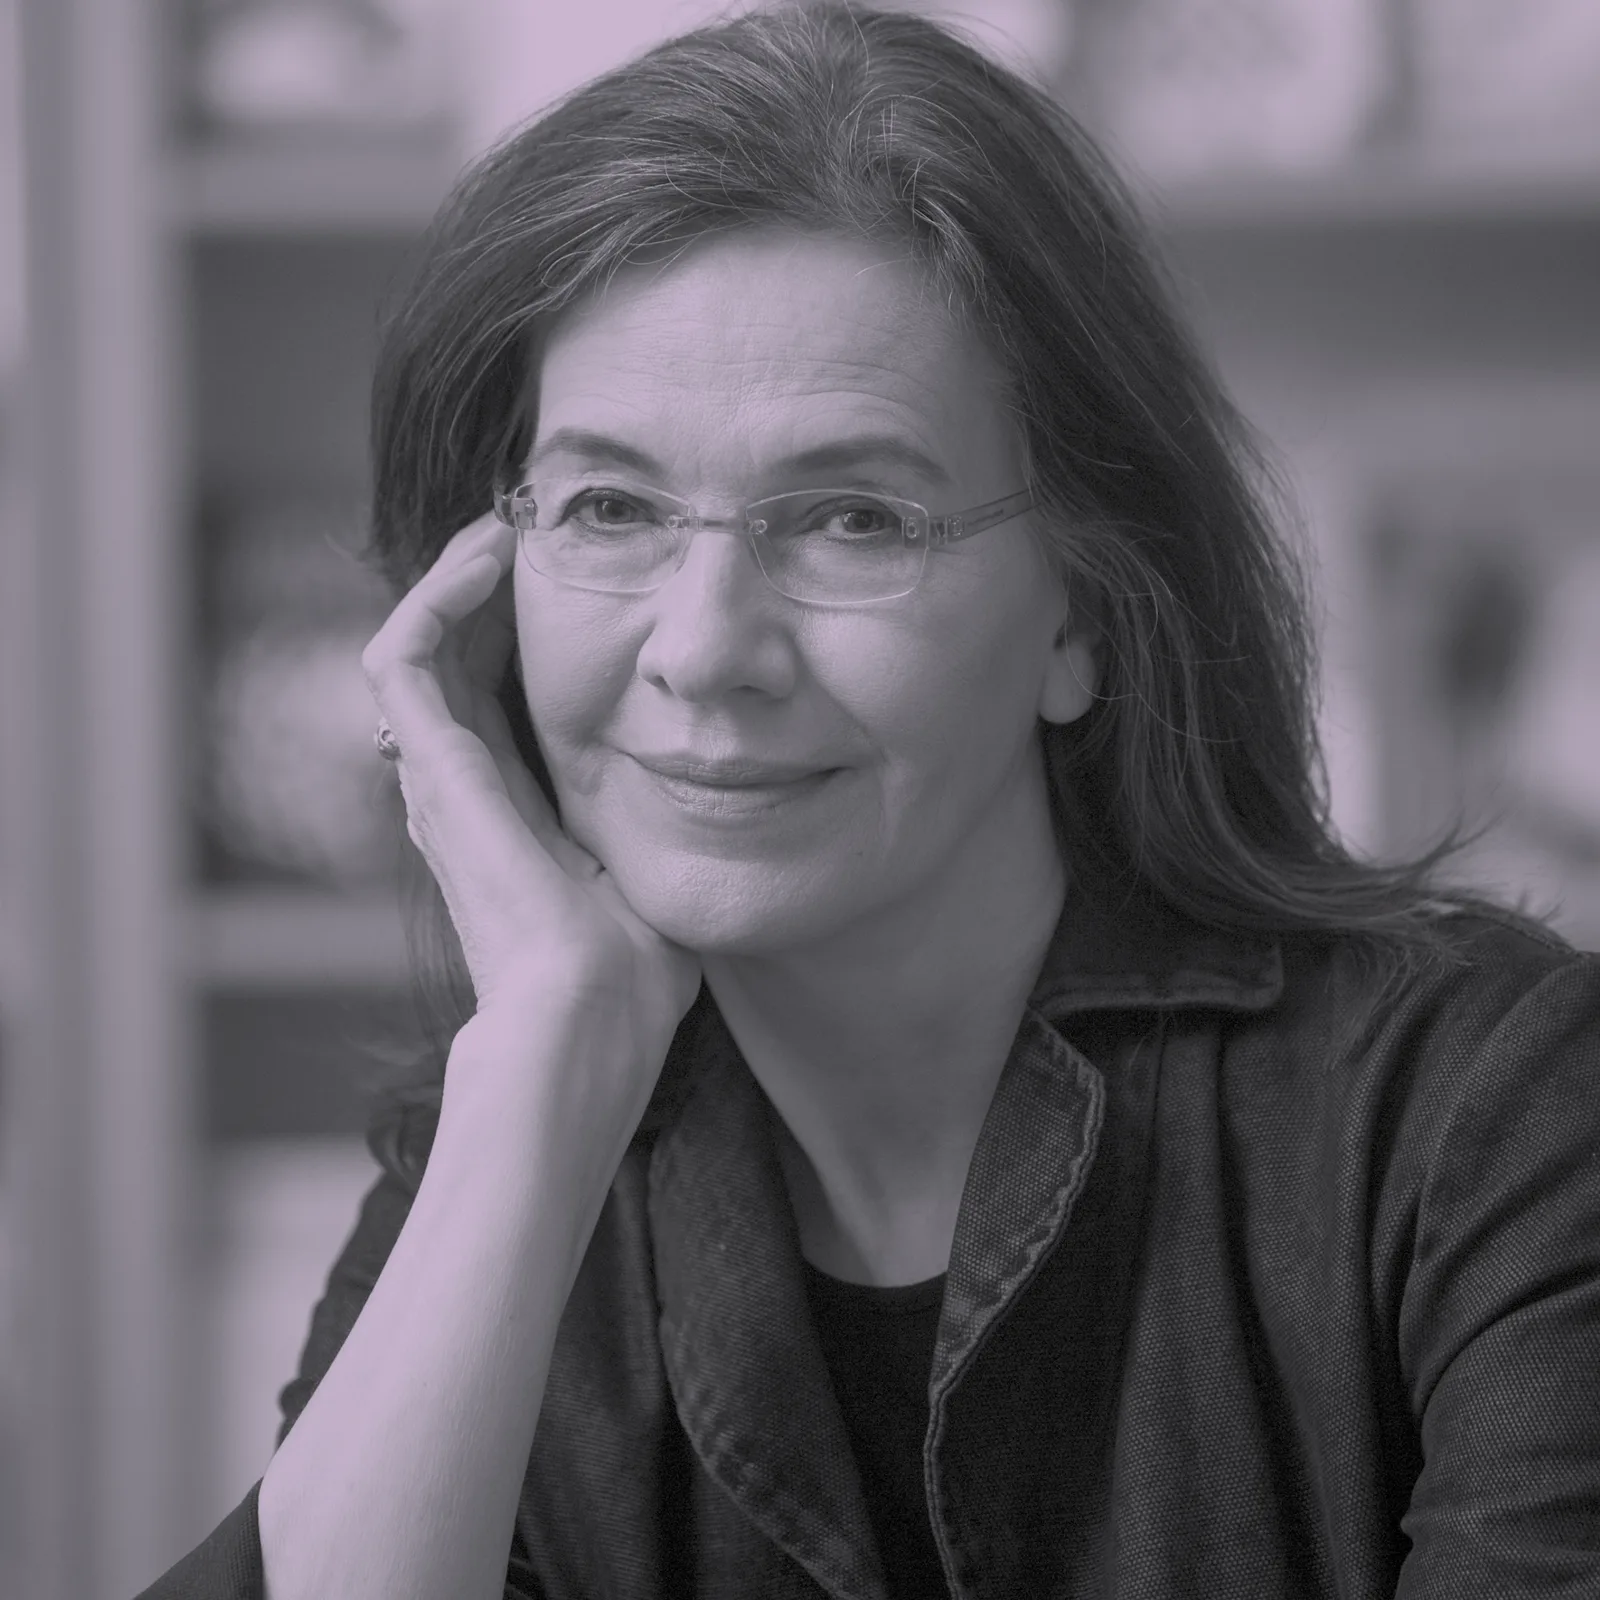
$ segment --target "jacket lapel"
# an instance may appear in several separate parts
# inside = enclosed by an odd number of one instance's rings
[[[957,1568],[962,1596],[1109,1593],[1113,1553],[1098,1543],[1113,1471],[1115,1409],[1122,1378],[1124,1337],[1140,1267],[1160,1076],[1171,1055],[1169,1036],[1184,1035],[1184,1061],[1210,1071],[1220,1047],[1221,1013],[1262,1011],[1281,995],[1284,970],[1276,939],[1205,930],[1151,900],[1125,903],[1118,915],[1101,915],[1069,898],[981,1134],[962,1203],[930,1393],[931,1412],[924,1464],[936,1537]]]
[[[1121,1372],[1120,1351],[1131,1285],[1137,1269],[1160,1054],[1153,1027],[1101,1071],[1037,1012],[1028,1012],[970,1176],[934,1373],[925,1463],[936,1536],[958,1557],[965,1595],[1101,1593],[1094,1582],[1068,1589],[1066,1579],[1097,1559],[1089,1542],[1109,1478],[1110,1423]]]
[[[651,1158],[648,1203],[661,1316],[662,1353],[677,1412],[700,1462],[745,1516],[839,1600],[878,1600],[884,1583],[862,1489],[820,1347],[811,1332],[799,1241],[770,1130],[767,1103],[714,1006],[702,1010],[697,1027],[699,1069],[670,1126],[658,1137]]]

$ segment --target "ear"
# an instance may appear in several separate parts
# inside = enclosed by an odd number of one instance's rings
[[[1038,712],[1043,720],[1058,725],[1070,723],[1084,715],[1094,704],[1100,680],[1100,634],[1081,607],[1069,607],[1063,597],[1063,618],[1050,645],[1042,682]]]

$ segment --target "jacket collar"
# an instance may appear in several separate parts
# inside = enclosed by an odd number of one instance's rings
[[[1069,892],[1029,1003],[1053,1021],[1084,1011],[1111,1009],[1174,1009],[1193,1006],[1248,1012],[1267,1009],[1279,999],[1283,986],[1282,948],[1274,936],[1207,926],[1183,915],[1144,887],[1133,887],[1115,901]]]
[[[1114,902],[1069,892],[1030,997],[1029,1006],[1052,1024],[1083,1012],[1117,1009],[1172,1010],[1194,1006],[1249,1013],[1268,1009],[1281,995],[1284,977],[1281,944],[1274,936],[1210,927],[1182,915],[1147,890],[1133,889]],[[656,1088],[637,1129],[640,1136],[653,1136],[672,1124],[706,1064],[704,1027],[716,1004],[705,986],[677,1031]]]

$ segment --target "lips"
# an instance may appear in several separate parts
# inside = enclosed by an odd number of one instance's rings
[[[680,754],[634,755],[639,764],[664,777],[720,788],[770,788],[818,777],[834,769],[814,764],[763,762],[745,759],[735,760],[713,760]]]

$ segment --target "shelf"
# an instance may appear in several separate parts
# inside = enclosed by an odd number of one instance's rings
[[[1157,226],[1171,233],[1290,228],[1300,230],[1385,225],[1416,226],[1569,222],[1600,224],[1600,140],[1588,147],[1476,149],[1465,153],[1380,148],[1353,157],[1340,167],[1319,172],[1230,174],[1162,186],[1152,185],[1151,215]]]
[[[1154,196],[1150,210],[1158,226],[1171,233],[1266,229],[1314,230],[1379,224],[1424,225],[1600,221],[1600,143],[1551,150],[1516,147],[1433,153],[1398,148],[1372,150],[1326,171],[1241,173],[1146,186]],[[295,137],[255,142],[239,140],[181,151],[169,158],[165,206],[172,225],[195,236],[417,234],[425,228],[461,170],[460,158],[442,137],[423,140],[410,133],[388,139]]]
[[[179,230],[195,235],[307,234],[322,235],[417,234],[427,226],[460,171],[460,157],[443,142],[407,135],[385,141],[300,138],[257,142],[238,141],[182,151],[169,157],[164,203],[167,220]]]
[[[218,988],[322,988],[403,986],[407,978],[407,951],[401,913],[396,899],[376,896],[360,899],[276,890],[208,892],[197,898],[190,912],[190,970],[198,981]]]

